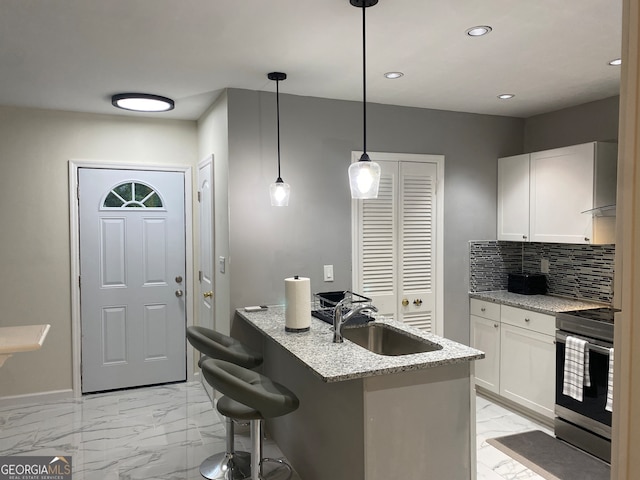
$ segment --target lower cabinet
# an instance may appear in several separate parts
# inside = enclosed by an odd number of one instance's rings
[[[500,393],[500,321],[480,317],[475,315],[471,315],[471,341],[473,347],[485,352],[485,358],[475,362],[475,383],[489,391],[498,394]]]
[[[500,343],[501,348],[500,395],[524,406],[545,416],[553,418],[554,414],[555,392],[555,350],[554,337],[523,328],[502,323]]]
[[[524,309],[471,299],[470,314],[471,345],[485,353],[485,358],[475,362],[475,382],[477,386],[507,399],[549,418],[554,418],[555,389],[555,317]]]

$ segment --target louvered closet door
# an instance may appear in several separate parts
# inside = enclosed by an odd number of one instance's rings
[[[430,332],[434,331],[436,297],[435,292],[435,273],[436,257],[435,253],[436,224],[435,220],[436,208],[436,189],[437,169],[436,164],[403,162],[399,164],[399,215],[398,219],[399,231],[398,247],[399,251],[399,301],[398,306],[399,318],[405,322]]]
[[[397,280],[398,268],[397,231],[395,225],[397,218],[397,175],[398,167],[396,162],[385,162],[379,161],[381,168],[381,177],[378,198],[359,201],[358,206],[359,227],[360,231],[358,237],[359,241],[358,250],[360,268],[358,274],[359,293],[371,298],[381,314],[397,319]]]

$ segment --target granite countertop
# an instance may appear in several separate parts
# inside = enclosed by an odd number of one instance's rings
[[[588,301],[550,295],[526,295],[513,293],[506,291],[493,291],[489,292],[469,292],[470,298],[474,298],[510,306],[519,307],[538,312],[553,315],[560,312],[591,309],[609,305]]]
[[[376,354],[345,339],[344,343],[333,343],[332,326],[312,316],[310,332],[294,333],[285,332],[285,313],[284,306],[272,306],[265,310],[254,312],[247,312],[238,308],[237,313],[256,329],[291,353],[305,366],[325,382],[335,382],[429,368],[484,358],[483,352],[433,334],[427,333],[411,326],[378,316],[375,322],[388,324],[393,327],[442,346],[441,350],[430,352],[396,356],[387,356]]]

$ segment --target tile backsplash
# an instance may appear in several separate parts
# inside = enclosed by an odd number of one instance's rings
[[[545,257],[549,262],[549,271],[547,275],[548,293],[568,297],[607,303],[611,303],[612,299],[615,245],[587,245],[492,241],[470,241],[470,292],[507,290],[507,273],[541,273],[541,260]]]

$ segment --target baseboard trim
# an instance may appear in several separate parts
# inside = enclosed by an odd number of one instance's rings
[[[0,397],[0,407],[5,407],[17,405],[23,405],[29,403],[50,403],[65,400],[74,400],[74,393],[72,389],[67,389],[63,390],[60,390],[10,396]]]
[[[476,385],[476,393],[481,396],[519,414],[524,416],[544,426],[553,430],[554,426],[554,419],[545,416],[528,408],[518,404],[511,400],[489,391],[480,386]]]

